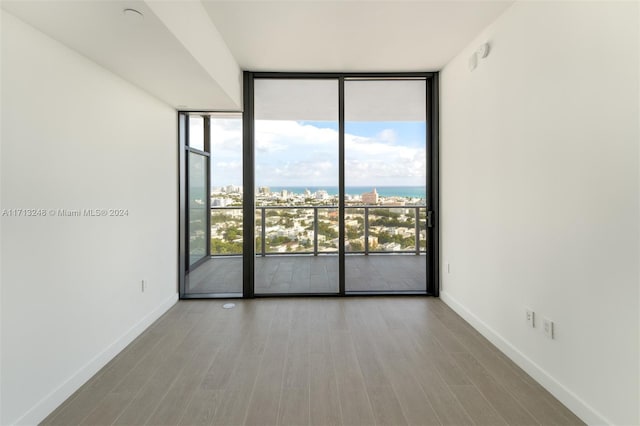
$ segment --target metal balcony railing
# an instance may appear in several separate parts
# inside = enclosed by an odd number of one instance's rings
[[[307,254],[318,255],[338,252],[338,207],[333,205],[327,206],[256,206],[256,235],[259,239],[255,247],[255,254],[261,256],[291,254]],[[426,205],[394,206],[359,205],[345,207],[345,223],[358,223],[355,227],[347,224],[345,232],[345,245],[347,253],[362,254],[367,255],[371,253],[412,253],[417,255],[426,252],[426,237],[420,232],[426,230],[427,210]],[[215,252],[212,247],[211,256],[242,255],[242,207],[227,207],[211,206],[211,241],[226,239],[225,233],[230,229],[234,232],[240,231],[235,242],[238,248],[236,252]],[[409,228],[410,225],[414,242],[409,250],[406,245],[400,249],[388,250],[377,239],[384,232],[386,238],[398,239],[390,232],[397,232],[397,228]],[[268,243],[279,240],[283,242],[276,250]],[[289,251],[280,251],[285,247],[291,247],[297,243],[296,249]],[[357,232],[357,238],[348,238],[347,229],[351,235]],[[360,249],[354,249],[355,241],[359,242]],[[402,210],[400,214],[391,214],[393,210]],[[403,239],[409,238],[405,231]],[[391,224],[408,226],[388,226]],[[327,240],[334,242],[326,244]]]

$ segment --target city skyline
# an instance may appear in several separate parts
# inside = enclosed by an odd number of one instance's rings
[[[345,195],[349,197],[360,196],[366,192],[377,191],[380,196],[385,197],[408,198],[426,198],[426,185],[421,186],[379,186],[375,187],[369,186],[357,186],[345,187]],[[257,195],[263,195],[267,193],[280,193],[285,191],[292,195],[303,195],[308,192],[313,195],[318,192],[323,192],[332,197],[337,197],[339,194],[339,188],[335,186],[255,186],[255,191]],[[212,186],[210,189],[210,195],[219,194],[238,194],[242,195],[244,188],[238,185],[227,185],[225,186]]]

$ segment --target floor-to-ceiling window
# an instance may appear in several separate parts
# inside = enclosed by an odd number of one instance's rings
[[[188,233],[186,244],[189,258],[185,265],[185,275],[181,293],[187,296],[204,297],[215,296],[240,297],[243,292],[243,195],[242,116],[238,113],[190,113],[184,115],[185,125],[184,145],[181,149],[186,152],[185,158],[187,169],[185,185],[188,203],[186,226]]]
[[[183,262],[180,269],[187,272],[181,281],[181,297],[210,297],[321,294],[437,294],[437,74],[320,74],[250,73],[245,74],[244,114],[240,117],[211,113],[187,114],[180,127],[198,126],[193,117],[202,117],[204,160],[208,179],[206,232],[197,232],[198,245],[191,241],[198,229],[188,225],[202,209],[190,213],[182,232],[193,231],[182,243],[191,256],[191,248],[206,251],[195,263]],[[188,155],[183,158],[182,187],[192,205],[192,187],[197,179],[191,176],[194,132],[181,132],[182,148]]]
[[[345,80],[344,87],[345,119],[345,179],[346,209],[344,222],[346,239],[345,284],[347,292],[425,292],[427,277],[426,236],[427,185],[426,87],[426,79],[396,79],[354,78]]]
[[[337,79],[258,79],[254,86],[254,122],[255,206],[256,212],[255,229],[256,253],[254,278],[255,294],[339,293],[338,248],[338,190],[339,186],[338,85]]]

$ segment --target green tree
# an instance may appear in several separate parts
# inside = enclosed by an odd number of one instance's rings
[[[242,243],[238,242],[230,242],[224,241],[220,239],[212,239],[210,244],[211,248],[211,255],[224,254],[242,254]]]
[[[397,212],[393,211],[389,209],[373,209],[370,211],[370,215],[372,215],[384,217],[398,217],[400,214]]]
[[[228,241],[232,241],[242,236],[242,232],[240,231],[235,227],[228,227],[224,233],[225,240]]]
[[[292,227],[294,223],[292,219],[287,217],[284,217],[280,219],[279,224],[283,226],[288,228]]]
[[[379,244],[386,244],[392,242],[393,242],[393,236],[389,233],[385,231],[381,231],[378,235],[378,240]]]
[[[329,223],[325,222],[319,222],[318,225],[318,231],[319,235],[324,235],[329,239],[333,239],[338,237],[338,232],[335,230],[333,228]]]
[[[347,226],[346,229],[346,234],[348,239],[354,240],[360,237],[361,233],[357,227]]]
[[[211,217],[211,223],[214,224],[223,223],[232,220],[231,216],[223,213],[217,212],[212,212]]]
[[[401,243],[404,248],[414,249],[415,247],[415,237],[407,237],[409,238],[404,238]]]
[[[349,241],[350,251],[354,252],[363,251],[364,251],[364,247],[363,243],[359,240],[351,240]]]

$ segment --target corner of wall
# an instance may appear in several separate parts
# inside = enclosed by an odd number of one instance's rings
[[[1,204],[4,209],[40,209],[48,215],[1,217],[1,323],[2,424],[36,424],[47,415],[177,301],[177,169],[175,110],[118,76],[6,12],[2,11],[2,108]],[[126,210],[126,214],[110,217],[85,214],[92,208]],[[140,291],[140,278],[150,281],[149,291]],[[77,211],[70,216],[58,212]]]
[[[578,416],[589,424],[613,425],[613,423],[600,413],[559,382],[550,374],[514,346],[504,337],[444,290],[440,294],[441,300],[471,325],[516,364],[539,383]]]
[[[442,69],[441,128],[441,270],[441,299],[586,422],[596,424],[638,424],[640,387],[638,355],[640,351],[640,221],[640,154],[638,139],[640,132],[640,6],[631,2],[516,2]],[[525,306],[559,324],[560,336],[550,341],[539,328],[527,329],[524,319]],[[476,47],[487,40],[491,45],[490,55],[471,72],[466,62]]]
[[[15,425],[32,425],[40,423],[45,418],[117,355],[131,343],[151,325],[172,307],[178,300],[178,295],[174,294],[164,301],[117,339],[109,345],[64,382],[38,402],[22,416],[15,421]]]

